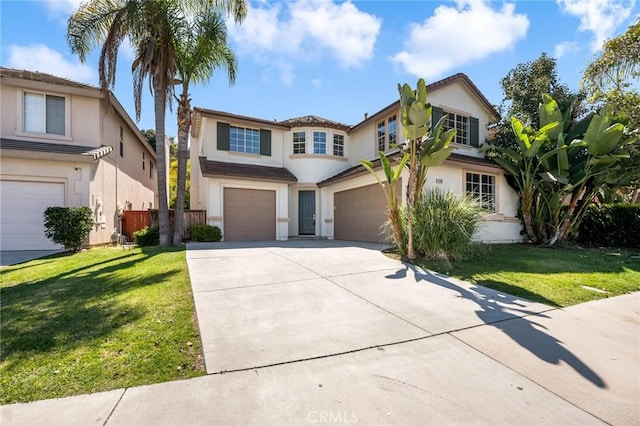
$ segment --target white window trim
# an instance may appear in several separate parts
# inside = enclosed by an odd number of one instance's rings
[[[311,133],[312,136],[311,141],[311,149],[312,147],[310,154],[318,156],[318,155],[325,156],[330,155],[332,154],[328,154],[328,148],[329,144],[328,135],[328,131],[326,130],[312,130]],[[315,133],[322,133],[325,135],[324,146],[324,152],[316,152],[315,149]],[[333,143],[331,140],[331,144]]]
[[[445,115],[449,114],[453,114],[460,117],[467,117],[467,130],[465,140],[466,138],[467,143],[463,143],[455,142],[457,135],[457,131],[452,142],[455,146],[460,147],[467,147],[471,148],[471,131],[470,126],[472,116],[473,117],[470,113],[462,112],[461,111],[444,107],[446,108],[442,108]],[[454,123],[455,121],[457,125],[457,120],[456,122],[454,118]],[[445,125],[447,124],[445,121]]]
[[[499,183],[500,179],[498,174],[488,172],[476,169],[462,169],[462,180],[463,184],[462,187],[464,196],[468,195],[466,188],[467,181],[466,176],[467,173],[472,173],[481,175],[494,176],[494,188],[495,192],[494,195],[495,199],[494,206],[494,212],[487,212],[482,216],[482,220],[489,220],[490,216],[495,218],[492,220],[499,220],[500,217],[504,218],[504,216],[501,212],[499,198],[500,191],[501,189]]]
[[[261,156],[260,151],[260,140],[261,134],[260,129],[250,127],[234,125],[229,125],[229,152],[236,154],[241,154],[254,155]],[[232,145],[231,134],[233,128],[240,129],[244,129],[244,145],[245,151],[238,151],[231,149]],[[246,134],[247,130],[252,130],[250,131],[258,132],[258,152],[246,152],[247,144],[247,138]]]
[[[346,142],[347,138],[345,134],[337,132],[332,132],[332,150],[330,155],[341,158],[346,156]],[[341,136],[342,138],[342,155],[336,155],[334,154],[336,145],[335,144],[335,136]]]
[[[389,120],[395,116],[396,128],[395,132],[396,134],[396,139],[395,144],[400,146],[402,142],[400,125],[401,126],[399,115],[397,113],[393,113],[381,119],[375,121],[374,130],[375,152],[377,153],[381,150],[379,149],[378,132],[378,125],[384,120],[385,136],[384,134],[385,144],[385,148],[384,153],[386,154],[398,149],[391,147],[389,136]]]
[[[296,130],[291,132],[291,149],[292,155],[305,155],[309,153],[308,147],[308,143],[307,130]],[[294,134],[297,133],[303,133],[305,138],[304,143],[304,153],[296,153],[295,150]]]
[[[20,89],[18,93],[16,109],[17,107],[17,119],[15,135],[23,137],[36,138],[65,141],[72,141],[71,132],[71,96],[66,94],[27,89]],[[61,97],[65,99],[65,135],[61,135],[44,133],[37,133],[24,131],[24,101],[25,93],[32,93],[46,96],[47,95]]]

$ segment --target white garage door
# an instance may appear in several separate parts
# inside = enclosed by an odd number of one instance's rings
[[[23,181],[0,181],[0,250],[45,250],[62,248],[44,236],[43,214],[46,207],[64,206],[64,185],[60,183],[28,182]]]

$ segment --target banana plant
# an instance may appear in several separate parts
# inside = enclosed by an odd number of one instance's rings
[[[396,185],[401,179],[401,175],[406,163],[409,159],[409,154],[405,153],[399,161],[399,164],[394,168],[384,152],[380,151],[379,157],[385,177],[385,181],[382,181],[374,169],[374,162],[367,160],[360,160],[363,167],[371,173],[382,187],[387,205],[389,217],[389,221],[392,231],[394,241],[401,255],[406,254],[404,241],[405,241],[401,218],[400,209],[401,193],[398,194]]]
[[[438,165],[445,161],[454,150],[449,145],[455,136],[456,130],[442,131],[447,116],[442,117],[432,130],[432,106],[427,101],[427,91],[424,79],[418,79],[415,91],[408,84],[398,85],[398,90],[400,98],[401,118],[403,137],[405,141],[405,150],[410,157],[406,164],[409,170],[409,177],[407,187],[407,257],[414,260],[416,255],[413,243],[413,208],[420,201],[427,173],[429,167]]]

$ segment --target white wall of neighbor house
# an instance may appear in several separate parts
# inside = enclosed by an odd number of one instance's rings
[[[360,164],[360,159],[371,160],[378,158],[378,152],[376,146],[375,128],[376,124],[373,120],[349,134],[350,142],[350,156],[348,162],[350,166]],[[397,134],[401,137],[401,133]]]
[[[207,211],[207,223],[212,226],[218,226],[222,231],[224,240],[224,188],[234,188],[264,190],[276,191],[276,222],[275,227],[277,240],[287,240],[289,235],[289,189],[286,183],[252,181],[248,180],[212,178],[203,178],[204,187],[208,188],[205,207]]]

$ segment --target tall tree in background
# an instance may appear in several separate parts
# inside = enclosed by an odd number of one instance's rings
[[[89,53],[98,46],[102,45],[99,63],[100,86],[105,93],[115,84],[118,49],[127,38],[131,41],[136,53],[132,66],[134,78],[134,95],[136,114],[138,121],[141,113],[141,95],[144,82],[148,78],[154,99],[156,144],[159,205],[159,223],[160,245],[167,246],[171,244],[168,205],[165,136],[165,118],[166,108],[173,92],[175,75],[177,71],[176,48],[178,30],[190,27],[189,18],[207,14],[224,9],[238,21],[246,16],[246,2],[230,0],[191,1],[185,0],[90,0],[81,4],[77,11],[68,19],[67,41],[73,53],[84,63]]]
[[[188,138],[192,123],[192,112],[189,90],[191,83],[207,83],[215,69],[226,68],[230,85],[234,83],[237,69],[236,59],[233,53],[227,46],[227,36],[225,23],[219,13],[196,17],[191,28],[182,35],[178,44],[177,76],[182,86],[182,92],[177,99],[178,105],[177,123],[178,130],[177,188],[175,211],[175,225],[173,239],[173,245],[180,245],[182,241],[183,225],[183,214],[185,206],[186,180],[187,176]]]
[[[606,42],[599,54],[585,69],[581,83],[591,102],[598,103],[608,103],[616,106],[617,118],[626,125],[627,131],[626,138],[637,136],[630,133],[629,129],[640,129],[640,17],[634,22],[625,33]],[[614,188],[622,186],[631,186],[632,193],[631,202],[640,202],[640,147],[637,143],[631,150],[631,155],[629,159],[622,162],[620,169],[612,178],[608,185]]]

